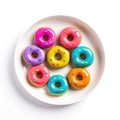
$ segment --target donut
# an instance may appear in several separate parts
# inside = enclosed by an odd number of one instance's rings
[[[24,61],[28,64],[34,65],[38,65],[42,63],[43,62],[45,58],[45,54],[43,50],[37,46],[33,45],[28,46],[26,49],[25,49],[23,53],[23,57]]]
[[[81,35],[75,28],[71,27],[66,27],[68,28],[63,29],[60,34],[60,42],[64,47],[68,49],[72,49],[76,47],[80,44],[82,37]]]
[[[37,65],[39,66],[34,66],[28,70],[28,82],[32,85],[36,87],[40,87],[45,85],[47,83],[50,76],[50,73],[46,67],[42,65]]]
[[[67,90],[68,90],[69,86],[66,78],[60,75],[54,75],[51,77],[50,78],[47,84],[48,90],[52,95],[56,95],[56,96],[64,94]]]
[[[52,29],[50,28],[41,28],[37,30],[35,34],[35,40],[36,44],[42,48],[48,48],[53,46],[56,42],[56,35]]]
[[[70,52],[68,50],[61,46],[55,46],[53,47],[48,51],[47,56],[47,60],[50,65],[55,68],[60,68],[65,66],[69,63],[70,57]]]
[[[68,81],[72,88],[76,89],[80,89],[85,87],[89,84],[90,80],[90,75],[86,69],[84,68],[74,68],[69,72],[68,77]]]
[[[71,54],[73,64],[77,66],[78,67],[85,67],[89,66],[93,63],[94,59],[94,55],[92,51],[92,50],[87,47],[84,46],[80,46],[76,48],[72,51],[72,56]]]

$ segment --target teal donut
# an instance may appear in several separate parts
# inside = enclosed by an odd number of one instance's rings
[[[74,65],[76,65],[78,67],[85,67],[89,66],[93,63],[94,59],[94,55],[91,49],[87,47],[83,46],[80,46],[76,48],[72,51],[72,53],[71,57],[73,58],[71,58]]]
[[[67,91],[69,87],[68,83],[66,78],[60,75],[54,75],[51,77],[50,78],[48,81],[47,87],[48,87],[49,92],[53,95],[61,95]]]

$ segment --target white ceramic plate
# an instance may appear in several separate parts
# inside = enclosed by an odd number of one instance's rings
[[[80,101],[84,98],[93,90],[100,80],[102,74],[103,72],[105,59],[104,61],[104,51],[100,40],[94,31],[85,23],[78,19],[72,17],[64,16],[53,16],[41,20],[31,26],[22,36],[19,40],[15,51],[14,60],[15,70],[18,80],[18,84],[21,84],[22,86],[22,90],[25,90],[31,97],[43,102],[55,105],[65,105],[74,103]],[[94,53],[95,59],[92,65],[86,68],[89,72],[91,75],[91,80],[89,85],[85,88],[81,90],[74,90],[70,88],[64,95],[58,97],[54,96],[51,96],[47,91],[47,87],[45,86],[40,88],[36,88],[30,85],[27,80],[27,69],[29,69],[29,66],[26,66],[22,61],[22,54],[24,49],[28,46],[32,44],[33,42],[34,35],[37,29],[41,27],[49,27],[53,29],[57,35],[57,40],[59,40],[59,34],[61,30],[69,26],[70,26],[74,27],[79,30],[82,34],[82,41],[80,45],[84,45],[90,48],[91,48]],[[51,75],[59,74],[65,76],[67,76],[68,73],[71,69],[71,65],[67,65],[66,67],[59,69],[52,69],[47,63],[47,66],[51,73]]]

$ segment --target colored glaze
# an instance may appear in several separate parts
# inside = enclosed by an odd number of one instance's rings
[[[63,46],[68,49],[72,49],[76,47],[80,44],[82,37],[80,33],[74,28],[70,27],[66,27],[68,28],[63,29],[61,33],[60,34],[60,41]]]
[[[68,80],[70,85],[75,89],[80,89],[85,87],[89,84],[90,80],[90,75],[86,69],[84,68],[74,68],[69,72],[68,76]]]
[[[80,46],[76,48],[72,51],[72,56],[71,54],[73,64],[74,64],[78,67],[86,67],[92,64],[94,60],[94,55],[92,51],[92,50],[87,47],[83,46]]]
[[[23,53],[23,57],[24,61],[28,64],[34,65],[38,65],[42,63],[43,62],[45,58],[45,54],[43,50],[37,46],[33,45],[28,46],[26,49],[25,49]]]
[[[69,87],[68,83],[66,78],[60,75],[55,75],[51,77],[50,78],[47,85],[49,92],[53,95],[58,95],[56,96],[64,94],[68,89]]]
[[[37,65],[39,66],[35,66],[29,69],[28,74],[28,80],[30,84],[36,87],[44,86],[48,81],[49,77],[50,77],[50,73],[47,68],[42,65]]]
[[[65,66],[69,63],[70,57],[70,52],[68,50],[61,46],[55,46],[53,47],[48,51],[47,56],[47,60],[50,65],[55,68],[60,68]],[[62,58],[58,59],[56,58],[56,55],[58,55]]]
[[[51,28],[40,28],[40,30],[39,28],[35,34],[35,40],[36,44],[40,46],[42,48],[48,48],[53,46],[56,42],[56,36],[54,32]]]

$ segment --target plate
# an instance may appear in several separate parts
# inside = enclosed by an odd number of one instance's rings
[[[100,80],[101,77],[104,69],[105,58],[104,55],[104,51],[103,47],[99,38],[92,28],[82,21],[76,18],[71,17],[67,16],[51,16],[53,17],[48,17],[37,22],[30,27],[21,37],[18,42],[15,50],[14,59],[15,73],[17,77],[17,84],[20,84],[22,88],[23,92],[24,91],[31,96],[31,100],[33,98],[38,100],[38,101],[54,105],[66,105],[74,103],[80,101],[84,98],[93,90]],[[25,48],[30,45],[33,44],[34,35],[37,29],[38,29],[41,27],[48,27],[52,28],[55,32],[57,36],[57,40],[59,40],[59,34],[65,27],[69,27],[68,26],[74,27],[79,30],[82,34],[82,40],[80,44],[80,46],[83,45],[89,47],[94,53],[95,59],[92,65],[86,68],[89,72],[91,75],[91,80],[88,86],[85,88],[81,90],[74,90],[70,88],[64,95],[58,97],[50,95],[47,91],[47,87],[46,86],[38,88],[36,88],[30,85],[27,80],[27,70],[28,70],[30,66],[27,66],[22,60],[22,54]],[[65,76],[67,76],[68,72],[70,71],[72,67],[72,63],[63,68],[59,69],[54,69],[50,67],[46,62],[45,64],[48,68],[50,71],[51,75],[59,74]]]

